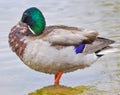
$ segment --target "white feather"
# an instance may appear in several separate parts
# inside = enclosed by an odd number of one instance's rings
[[[109,48],[111,49],[106,49],[101,51],[98,53],[96,54],[100,55],[109,54],[109,53],[120,52],[120,50],[116,48]]]
[[[33,69],[38,70],[36,71],[40,71],[42,72],[55,74],[56,73],[60,70],[62,70],[64,72],[68,72],[73,71],[80,68],[81,69],[86,67],[90,65],[96,61],[97,59],[97,57],[93,54],[86,55],[79,53],[81,54],[76,54],[74,48],[74,46],[69,46],[63,49],[58,50],[58,49],[55,48],[50,46],[50,43],[46,42],[47,41],[37,40],[33,40],[35,41],[31,41],[27,43],[27,46],[24,52],[23,59],[22,59],[26,65],[27,65]]]

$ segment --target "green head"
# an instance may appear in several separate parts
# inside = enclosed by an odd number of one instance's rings
[[[46,23],[45,20],[45,19],[41,11],[38,9],[34,7],[33,7],[31,8],[30,8],[24,11],[21,21],[27,24],[27,26],[28,24],[30,28],[34,33],[34,34],[38,35],[42,33],[45,28]]]

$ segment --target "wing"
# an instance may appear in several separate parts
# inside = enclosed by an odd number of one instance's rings
[[[84,29],[80,29],[75,27],[62,26],[62,25],[60,26],[50,26],[45,29],[43,33],[44,37],[42,39],[49,42],[53,45],[78,45],[82,43],[86,43],[89,44],[93,42],[96,38],[98,34],[96,31],[89,31]]]
[[[98,52],[103,49],[108,48],[110,44],[114,43],[115,41],[104,38],[99,37],[91,44],[86,45],[84,52],[86,54],[91,53]]]

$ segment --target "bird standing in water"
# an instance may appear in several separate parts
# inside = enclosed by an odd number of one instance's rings
[[[24,11],[23,15],[20,22],[12,28],[10,33],[9,34],[9,42],[10,46],[12,49],[12,51],[16,53],[23,62],[25,64],[34,70],[50,74],[54,74],[55,75],[55,79],[54,83],[55,85],[59,85],[59,81],[63,73],[65,73],[73,71],[78,69],[82,69],[86,67],[88,67],[95,62],[95,61],[106,53],[106,51],[111,51],[109,50],[113,48],[109,46],[109,45],[113,43],[115,41],[104,38],[98,37],[98,33],[95,31],[88,30],[75,27],[66,26],[62,25],[58,25],[46,26],[45,18],[40,10],[34,7],[33,7]]]

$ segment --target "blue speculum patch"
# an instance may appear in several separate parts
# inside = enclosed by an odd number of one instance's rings
[[[76,54],[81,53],[82,53],[85,47],[85,44],[80,44],[79,46],[75,46],[75,50]]]

